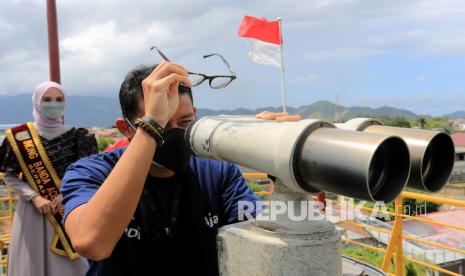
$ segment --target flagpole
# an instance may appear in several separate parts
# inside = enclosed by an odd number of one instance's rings
[[[49,54],[49,62],[50,76],[50,80],[61,84],[60,70],[59,49],[58,33],[56,4],[54,0],[47,0],[47,5],[46,3],[47,11],[48,38]]]
[[[277,19],[279,23],[279,27],[280,41],[280,45],[281,65],[281,86],[282,98],[283,112],[287,112],[286,109],[286,105],[285,88],[285,77],[284,73],[285,73],[284,69],[283,50],[282,28],[282,19],[283,18],[279,17]]]

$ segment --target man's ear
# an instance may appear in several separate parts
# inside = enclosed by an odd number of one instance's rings
[[[123,135],[129,139],[132,139],[135,133],[134,131],[123,118],[117,118],[115,122],[115,125],[119,132]]]
[[[194,117],[197,118],[197,109],[194,105],[193,109],[194,111]]]

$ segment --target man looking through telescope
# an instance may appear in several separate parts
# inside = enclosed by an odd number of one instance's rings
[[[63,180],[63,204],[65,208],[64,223],[66,231],[75,249],[90,261],[90,268],[86,275],[142,275],[148,271],[155,275],[175,275],[187,273],[197,275],[218,275],[216,239],[218,228],[238,221],[238,201],[256,202],[260,199],[250,191],[237,166],[229,162],[210,160],[190,155],[190,151],[184,143],[184,130],[195,118],[196,109],[193,104],[188,72],[182,65],[164,61],[155,67],[143,67],[129,72],[120,89],[120,103],[124,118],[117,119],[116,126],[121,133],[131,140],[130,146],[83,159],[70,166]],[[287,114],[263,113],[258,118],[282,120],[297,120],[301,118]]]

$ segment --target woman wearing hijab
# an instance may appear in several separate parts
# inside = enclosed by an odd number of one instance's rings
[[[94,135],[89,134],[86,129],[70,127],[64,124],[65,93],[60,84],[48,81],[39,84],[34,90],[32,98],[34,122],[22,125],[5,131],[6,137],[0,148],[0,172],[4,172],[4,182],[14,190],[19,196],[14,217],[8,255],[8,276],[37,275],[51,276],[58,275],[84,275],[88,267],[87,262],[76,254],[70,245],[65,234],[61,229],[61,218],[62,210],[60,188],[62,178],[68,165],[83,157],[97,153],[97,145]]]

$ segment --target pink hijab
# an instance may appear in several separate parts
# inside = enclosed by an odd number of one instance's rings
[[[40,105],[42,98],[47,90],[50,88],[56,88],[62,92],[64,97],[66,97],[63,89],[61,85],[55,82],[51,81],[45,81],[36,86],[33,92],[32,98],[33,108],[33,117],[35,122],[39,125],[44,127],[51,128],[60,127],[64,125],[64,117],[56,119],[50,119],[46,117],[40,109]]]

